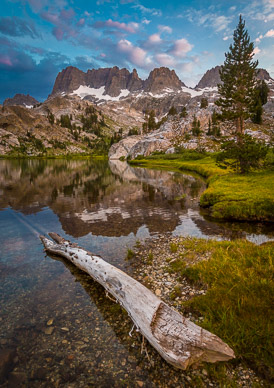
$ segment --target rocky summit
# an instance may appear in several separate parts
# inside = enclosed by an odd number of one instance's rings
[[[221,67],[222,66],[216,66],[205,73],[195,88],[196,90],[199,89],[210,88],[217,87],[217,85],[221,83],[220,73]],[[270,75],[265,69],[259,68],[257,71],[257,79],[260,80],[271,81],[271,79]]]
[[[135,69],[131,72],[124,68],[120,70],[116,65],[112,68],[91,69],[85,73],[77,68],[69,66],[58,74],[52,91],[52,95],[61,94],[66,94],[75,92],[77,94],[81,93],[98,95],[99,90],[103,96],[117,97],[124,93],[124,96],[136,92],[145,92],[159,94],[166,90],[171,91],[178,91],[185,85],[178,77],[174,70],[164,67],[157,68],[151,71],[148,78],[146,80],[142,80]]]
[[[181,90],[182,86],[186,86],[178,77],[174,70],[171,70],[165,67],[160,68],[156,68],[150,72],[148,79],[144,83],[144,91],[154,93],[160,93],[166,90],[170,90],[174,91]]]
[[[200,89],[212,87],[216,87],[221,81],[219,71],[220,73],[221,66],[217,66],[207,71],[203,76],[199,82],[196,86],[195,89]]]
[[[37,101],[37,100],[28,94],[27,95],[23,94],[17,94],[12,98],[7,98],[3,103],[4,107],[5,106],[21,105],[27,107],[32,107],[40,102]]]
[[[58,74],[52,91],[52,95],[63,93],[67,94],[73,92],[82,86],[86,86],[91,89],[99,89],[104,87],[103,94],[114,97],[119,96],[122,90],[127,90],[130,92],[134,92],[143,89],[143,82],[139,77],[135,68],[131,74],[126,68],[120,69],[116,66],[112,68],[107,68],[93,69],[89,70],[85,73],[77,68],[69,66]]]

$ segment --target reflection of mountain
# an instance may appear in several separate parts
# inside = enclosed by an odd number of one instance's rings
[[[121,162],[117,162],[116,168],[112,163],[111,169],[115,174],[111,173],[106,161],[76,160],[24,160],[20,161],[0,161],[0,189],[2,193],[0,204],[2,208],[9,206],[24,213],[35,213],[48,205],[58,216],[65,232],[75,237],[83,236],[91,232],[95,235],[114,236],[127,235],[132,232],[136,234],[137,230],[143,225],[147,226],[151,233],[158,233],[174,230],[180,221],[180,215],[186,214],[186,207],[198,208],[198,201],[191,201],[191,196],[197,196],[198,192],[203,190],[202,184],[191,177],[186,177],[181,174],[143,169],[133,169],[125,164],[126,170],[121,174]],[[184,194],[185,199],[177,199]]]
[[[185,208],[190,205],[198,207],[197,201],[190,201],[190,196],[196,183],[196,179],[189,177],[184,177],[180,174],[176,174],[168,172],[143,169],[133,169],[125,163],[121,163],[125,169],[121,171],[114,170],[114,165],[112,162],[111,169],[117,175],[113,175],[113,179],[116,179],[116,185],[113,191],[107,189],[104,196],[97,203],[87,204],[79,210],[60,218],[64,228],[68,233],[78,237],[90,232],[96,235],[113,236],[127,235],[132,232],[136,234],[140,226],[146,225],[151,233],[159,233],[174,230],[180,221],[180,215],[186,212]],[[186,199],[175,199],[182,196],[185,192]],[[115,162],[116,168],[121,162]]]

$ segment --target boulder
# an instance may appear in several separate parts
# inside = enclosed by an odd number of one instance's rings
[[[15,365],[16,353],[16,351],[11,349],[1,349],[0,352],[0,384],[4,382],[4,381],[8,376],[9,372],[12,370]]]
[[[108,156],[110,160],[114,159],[127,158],[127,155],[128,157],[130,151],[135,144],[140,141],[141,137],[142,136],[130,136],[112,145],[109,151]]]
[[[145,137],[136,143],[131,149],[129,153],[129,158],[134,159],[138,156],[142,155],[143,156],[148,156],[154,152],[158,151],[159,152],[164,152],[169,148],[173,145],[172,144],[169,140],[165,138],[151,137]]]

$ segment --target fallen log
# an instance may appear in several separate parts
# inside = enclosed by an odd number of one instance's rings
[[[66,258],[76,266],[88,274],[96,281],[102,285],[124,308],[128,313],[136,327],[165,360],[176,368],[185,369],[192,364],[204,361],[209,362],[225,361],[235,357],[232,349],[217,336],[203,329],[195,324],[165,303],[143,285],[122,271],[105,261],[100,257],[89,252],[76,244],[64,239],[55,233],[48,233],[54,242],[43,236],[40,237],[47,252]]]

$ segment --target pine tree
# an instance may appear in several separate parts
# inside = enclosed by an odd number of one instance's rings
[[[187,116],[187,110],[185,106],[182,108],[182,110],[180,114],[181,119],[182,118],[186,118]]]
[[[208,128],[207,135],[211,135],[212,133],[212,125],[211,120],[209,117],[208,124]]]
[[[252,108],[254,105],[254,100],[255,86],[256,82],[255,78],[258,61],[252,61],[254,54],[254,44],[250,40],[247,30],[245,30],[245,23],[240,15],[238,26],[234,32],[234,43],[229,48],[229,52],[225,54],[226,59],[220,71],[220,78],[223,83],[218,85],[218,91],[221,96],[215,103],[222,109],[222,118],[229,120],[234,120],[236,124],[236,130],[238,134],[242,134],[244,131],[244,120],[252,115]]]
[[[265,105],[267,102],[269,91],[270,91],[268,86],[264,80],[262,80],[258,85],[257,87],[259,92],[260,97],[262,105]]]
[[[192,126],[192,135],[195,136],[199,136],[201,132],[200,127],[200,122],[201,121],[197,120],[197,118],[195,114],[193,119]]]
[[[208,99],[206,98],[202,98],[200,104],[200,108],[203,109],[208,107]]]

